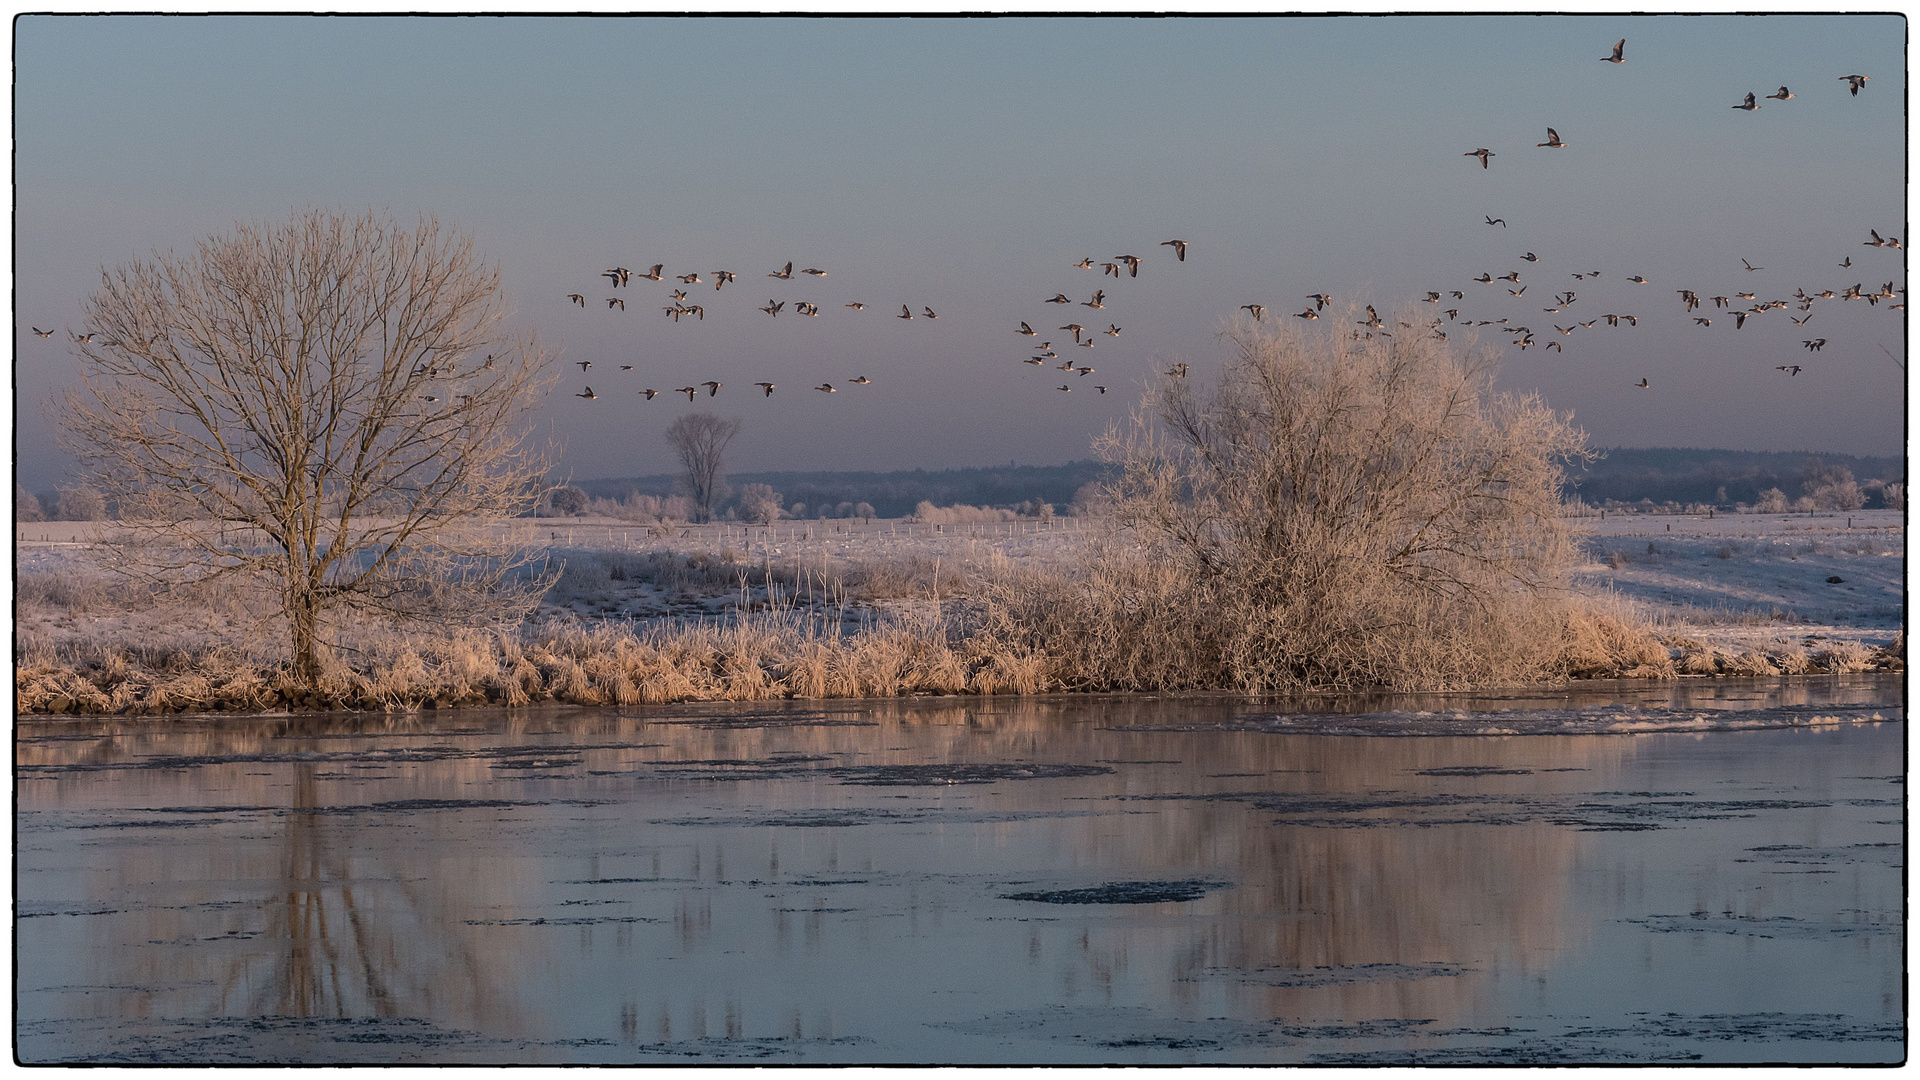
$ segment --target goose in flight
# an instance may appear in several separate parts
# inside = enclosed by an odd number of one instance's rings
[[[1563,143],[1554,128],[1549,127],[1547,130],[1549,141],[1535,145],[1538,147],[1557,148],[1564,148],[1570,144]]]
[[[687,386],[689,387],[676,388],[673,392],[686,394],[689,401],[694,400],[698,390],[698,386]]]
[[[1379,318],[1373,305],[1366,305],[1367,319],[1358,324],[1377,328],[1385,325]]]
[[[836,392],[836,388],[829,383],[824,383],[813,388],[816,390],[830,394]]]
[[[1131,277],[1137,277],[1139,266],[1142,260],[1138,256],[1130,255],[1121,255],[1113,257],[1118,262],[1123,262],[1128,266]]]
[[[792,264],[790,260],[781,271],[769,273],[768,277],[780,279],[791,279],[792,273]]]
[[[1104,290],[1097,290],[1091,297],[1089,301],[1082,302],[1082,306],[1087,306],[1091,308],[1098,309],[1104,308]]]
[[[626,371],[630,371],[634,369],[634,365],[628,364],[619,365],[619,370]]]
[[[686,275],[677,275],[677,280],[684,284],[704,283],[697,271]]]
[[[1176,363],[1166,371],[1167,376],[1182,378],[1186,378],[1189,370],[1189,365],[1185,363]]]
[[[685,300],[688,295],[685,291],[677,289],[671,292],[669,298],[675,301]]]
[[[1099,393],[1104,395],[1107,391],[1107,387],[1103,385],[1096,385],[1095,388]]]
[[[1818,352],[1826,343],[1828,339],[1822,338],[1803,341],[1803,344],[1809,351]]]
[[[709,396],[712,397],[717,396],[718,389],[722,387],[723,383],[714,380],[710,380],[699,384],[708,388]]]
[[[902,313],[895,317],[902,319],[911,320],[915,317],[911,312],[909,307],[903,304],[902,307]]]
[[[721,270],[716,270],[711,272],[714,278],[715,287],[717,292],[726,283],[735,281],[737,275],[733,272]]]
[[[774,389],[776,384],[769,382],[757,382],[752,384],[763,389],[763,396],[770,397]]]
[[[1870,241],[1862,242],[1863,246],[1869,246],[1882,247],[1888,245],[1888,241],[1880,236],[1876,230],[1870,228],[1870,235],[1872,238]]]
[[[1776,93],[1765,96],[1769,99],[1787,100],[1797,96],[1789,91],[1786,86],[1781,86]]]
[[[1484,170],[1488,167],[1488,159],[1492,156],[1497,156],[1493,151],[1483,147],[1465,153],[1461,156],[1478,157],[1481,161]]]
[[[1851,260],[1850,256],[1846,256],[1841,264],[1837,264],[1839,268],[1851,268]]]
[[[1486,215],[1486,223],[1491,226],[1497,224],[1504,228],[1508,225],[1503,218],[1496,218]]]
[[[1441,298],[1441,293],[1437,291],[1428,291],[1423,302],[1428,302],[1437,303]]]
[[[616,268],[611,270],[603,272],[598,276],[608,276],[611,282],[611,287],[619,287],[624,283],[629,272],[623,270],[619,268]]]
[[[1515,297],[1522,296],[1528,287],[1523,285],[1519,290],[1508,290],[1510,294]]]
[[[1070,371],[1074,369],[1074,362],[1070,359],[1064,361],[1059,365],[1057,365],[1057,370]]]
[[[1751,272],[1763,269],[1763,267],[1756,267],[1743,258],[1741,260],[1746,270]]]
[[[1526,261],[1533,262],[1538,262],[1538,256],[1531,252],[1526,252],[1521,258]]]
[[[624,300],[620,298],[607,298],[607,303],[610,310],[617,306],[617,307],[624,312],[625,308]]]
[[[1624,52],[1625,39],[1623,38],[1616,43],[1610,56],[1599,58],[1600,62],[1608,62],[1616,64],[1625,63]]]
[[[654,264],[646,274],[640,275],[643,279],[657,281],[663,280],[662,270],[663,271],[664,264]]]
[[[1855,74],[1853,75],[1845,75],[1838,77],[1840,81],[1847,81],[1850,85],[1850,92],[1852,96],[1857,96],[1864,83],[1870,80],[1869,76]]]
[[[923,316],[929,319],[937,319],[937,314],[929,307],[923,306]]]
[[[1264,321],[1264,305],[1256,304],[1248,304],[1246,305],[1241,305],[1241,309],[1249,311],[1257,321]]]
[[[1080,324],[1075,323],[1071,323],[1060,327],[1058,329],[1070,331],[1073,335],[1075,342],[1078,343],[1081,339],[1081,334],[1084,329]]]
[[[584,295],[576,293],[567,294],[568,299],[572,302],[584,308],[586,305]]]
[[[1077,342],[1078,347],[1091,348],[1095,347],[1095,344],[1090,335],[1086,340]]]
[[[1110,324],[1108,328],[1103,333],[1116,338],[1121,334],[1121,328],[1114,324]]]
[[[1694,322],[1698,325],[1705,327],[1711,327],[1711,319],[1706,317],[1694,317]]]
[[[1310,320],[1314,320],[1319,318],[1318,314],[1313,308],[1309,307],[1299,313],[1295,313],[1294,317]]]
[[[1520,282],[1520,276],[1518,271],[1510,271],[1506,274],[1501,276],[1498,280],[1505,280],[1517,284]]]
[[[1037,333],[1027,322],[1023,321],[1020,324],[1020,328],[1016,333],[1022,336],[1036,336]]]
[[[1755,96],[1752,92],[1748,92],[1745,97],[1744,103],[1733,106],[1730,108],[1746,111],[1754,111],[1761,107],[1756,102]]]
[[[593,390],[591,386],[587,386],[583,392],[576,393],[573,396],[579,397],[590,400],[596,399],[598,395]]]
[[[1170,246],[1174,248],[1178,261],[1184,262],[1185,254],[1188,245],[1188,241],[1176,239],[1162,242],[1159,246]]]
[[[580,366],[583,372],[590,368],[592,365],[592,361],[588,360],[585,360],[576,362],[578,366]]]
[[[1633,275],[1625,279],[1630,282],[1643,284],[1649,282],[1643,276],[1637,275]]]
[[[1056,293],[1055,297],[1043,302],[1058,304],[1067,304],[1073,302],[1064,294]]]
[[[1110,275],[1117,278],[1120,276],[1119,265],[1117,262],[1104,262],[1100,264],[1102,271],[1102,276]]]
[[[827,275],[826,271],[815,268],[805,268],[800,272],[805,274],[817,277],[823,277]]]
[[[1641,380],[1633,385],[1639,388],[1649,388],[1650,384],[1647,378],[1643,377]]]
[[[1081,269],[1093,268],[1094,264],[1090,257],[1083,257],[1083,259],[1072,265],[1076,268],[1083,268]]]
[[[873,381],[863,375],[862,376],[858,376],[848,381],[854,384],[863,385],[868,385]]]
[[[44,338],[50,338],[55,331],[50,330],[46,331],[42,331],[35,327],[29,327],[35,335]]]
[[[1791,322],[1795,325],[1803,325],[1812,318],[1810,313],[1801,318],[1796,319],[1789,317]]]
[[[1331,299],[1328,295],[1315,293],[1317,294],[1308,294],[1305,298],[1310,299],[1315,301],[1315,311],[1323,309]]]
[[[844,305],[847,308],[855,310],[864,310],[864,303],[858,302],[851,302]]]
[[[1023,363],[1038,366],[1043,366],[1046,362],[1044,358],[1036,356],[1023,361]]]
[[[1775,370],[1783,371],[1789,373],[1791,377],[1796,377],[1804,369],[1799,365],[1778,365]]]
[[[1064,392],[1071,392],[1071,385],[1062,384],[1056,388]]]
[[[1079,376],[1083,377],[1097,370],[1090,366],[1078,366],[1073,369]]]
[[[768,305],[758,309],[766,312],[772,316],[777,317],[779,311],[785,307],[785,302],[777,302],[771,299]]]
[[[1564,352],[1561,342],[1549,340],[1546,344],[1546,348],[1551,350]],[[1435,335],[1444,339],[1444,333]]]
[[[1482,283],[1491,283],[1494,279],[1490,273],[1483,272],[1483,274],[1473,280]]]
[[[1736,320],[1736,329],[1742,329],[1746,320],[1749,316],[1749,312],[1741,311],[1733,313]]]

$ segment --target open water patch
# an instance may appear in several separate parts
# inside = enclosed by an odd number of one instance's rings
[[[1231,883],[1202,879],[1113,882],[1095,886],[1070,889],[1040,890],[1002,895],[1004,899],[1056,904],[1106,905],[1111,904],[1147,904],[1190,901],[1198,899],[1213,891],[1232,887]]]

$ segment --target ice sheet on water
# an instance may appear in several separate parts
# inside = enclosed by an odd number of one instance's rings
[[[1535,708],[1484,712],[1450,711],[1442,712],[1393,710],[1360,714],[1296,713],[1244,713],[1228,720],[1193,724],[1135,725],[1127,730],[1238,730],[1274,733],[1381,737],[1630,734],[1664,732],[1699,732],[1903,722],[1904,706],[1829,704],[1732,709],[1663,707],[1632,704],[1618,704],[1588,708]]]

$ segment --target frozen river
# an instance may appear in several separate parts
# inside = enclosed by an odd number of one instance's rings
[[[1493,695],[1265,703],[1217,697],[959,698],[672,708],[181,719],[19,720],[17,750],[16,1048],[21,1061],[1056,1063],[1902,1061],[1904,691],[1899,676],[1848,676],[1772,683],[1705,682]]]

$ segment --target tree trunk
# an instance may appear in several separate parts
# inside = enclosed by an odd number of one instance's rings
[[[322,671],[319,640],[316,597],[306,590],[289,590],[285,603],[292,640],[292,661],[294,677],[302,686],[309,688],[316,686]]]

